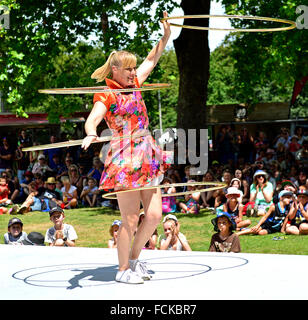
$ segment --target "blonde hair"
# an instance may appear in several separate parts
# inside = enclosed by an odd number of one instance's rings
[[[136,56],[133,54],[127,51],[122,50],[120,51],[113,51],[109,56],[105,64],[94,71],[91,76],[92,79],[96,79],[97,82],[102,82],[112,71],[112,66],[122,67],[127,68],[127,67],[136,66],[137,60]]]

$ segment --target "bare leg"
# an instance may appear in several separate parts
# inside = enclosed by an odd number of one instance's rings
[[[139,259],[138,258],[142,249],[146,243],[150,238],[157,227],[161,220],[162,214],[162,210],[161,189],[151,189],[149,190],[141,190],[141,198],[143,205],[145,213],[145,217],[140,225],[137,230],[131,252],[130,257],[131,260]]]
[[[130,192],[117,194],[118,203],[121,214],[122,219],[122,223],[119,229],[118,234],[117,246],[119,265],[119,271],[123,271],[129,268],[129,260],[130,248],[133,235],[136,229],[139,217],[140,205],[140,191]]]

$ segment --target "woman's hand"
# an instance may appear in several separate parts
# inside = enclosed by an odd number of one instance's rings
[[[91,144],[91,142],[92,144],[95,140],[96,142],[97,136],[93,135],[87,135],[83,140],[82,145],[81,147],[85,150],[89,149],[88,148]]]
[[[164,33],[164,37],[165,35],[168,39],[169,38],[171,33],[170,24],[168,21],[169,20],[166,20],[162,21],[162,22]],[[168,17],[168,14],[165,10],[163,13],[163,17],[166,18]]]

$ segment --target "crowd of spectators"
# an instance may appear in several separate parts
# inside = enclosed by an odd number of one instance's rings
[[[292,136],[287,128],[282,128],[279,134],[272,140],[268,140],[265,133],[260,131],[254,138],[244,126],[239,133],[234,132],[230,126],[222,126],[215,140],[214,151],[210,156],[207,172],[202,175],[195,176],[191,175],[192,166],[173,164],[165,174],[162,184],[203,181],[207,182],[222,181],[226,184],[226,188],[207,192],[199,192],[197,186],[162,188],[163,213],[167,214],[181,212],[187,214],[198,214],[201,208],[207,208],[216,213],[227,212],[236,223],[235,230],[240,231],[251,227],[250,216],[266,216],[272,206],[279,202],[279,193],[285,189],[291,192],[294,196],[294,206],[307,210],[307,204],[298,204],[295,196],[301,190],[308,190],[307,172],[308,168],[308,136],[307,129],[301,127],[297,128]],[[16,148],[12,147],[7,137],[2,137],[0,149],[0,214],[7,213],[25,213],[29,211],[43,211],[50,212],[52,202],[62,209],[73,209],[81,206],[90,207],[105,206],[117,208],[116,201],[102,199],[103,191],[98,188],[99,182],[104,164],[100,161],[99,150],[90,147],[86,152],[79,147],[57,148],[41,151],[23,152],[22,148],[35,144],[27,135],[26,131],[22,130],[17,140]],[[184,238],[175,238],[174,234],[177,230],[170,220],[166,225],[166,239],[178,244],[175,240]],[[170,194],[191,189],[191,194],[180,197],[163,197],[166,193]],[[294,227],[286,225],[284,229],[296,231]],[[57,138],[51,135],[50,142],[55,143]],[[8,205],[13,205],[10,209],[6,209]],[[113,244],[117,240],[113,235]],[[173,238],[169,235],[172,229]]]

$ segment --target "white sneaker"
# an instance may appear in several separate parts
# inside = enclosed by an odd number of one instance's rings
[[[128,269],[124,271],[119,271],[117,272],[115,280],[118,282],[120,282],[130,284],[140,284],[144,283],[143,279],[135,272],[130,269]]]
[[[144,262],[142,262],[137,259],[135,260],[129,260],[129,264],[131,269],[135,272],[144,280],[149,280],[153,277],[149,274],[148,268],[147,270],[146,263]]]

